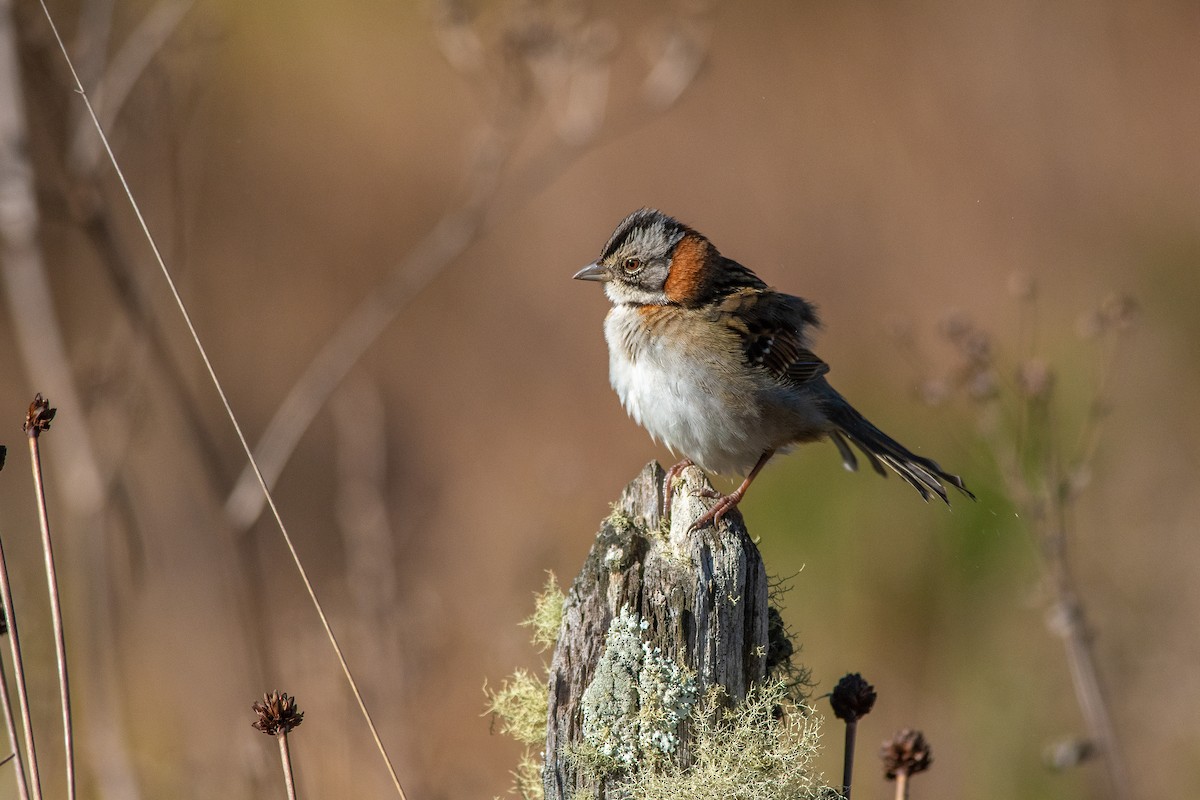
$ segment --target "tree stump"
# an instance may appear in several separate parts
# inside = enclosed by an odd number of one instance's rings
[[[568,592],[549,677],[549,706],[544,778],[546,800],[566,800],[587,789],[596,800],[603,800],[609,780],[592,776],[569,756],[584,740],[585,693],[597,677],[597,666],[604,655],[610,625],[634,619],[649,658],[684,665],[694,673],[694,693],[701,697],[710,686],[719,685],[733,702],[741,701],[752,683],[762,681],[766,673],[768,645],[768,584],[762,559],[735,508],[717,525],[688,534],[688,529],[712,501],[702,496],[713,489],[699,468],[686,469],[674,492],[670,528],[659,525],[664,470],[652,462],[628,485],[600,529],[584,565]],[[679,719],[670,745],[661,745],[666,756],[688,764],[687,719]],[[649,702],[635,691],[626,695],[627,710],[636,716],[639,703]]]

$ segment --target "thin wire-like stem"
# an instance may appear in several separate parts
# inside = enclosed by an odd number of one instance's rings
[[[33,800],[41,800],[41,791],[33,729],[16,617],[14,613],[10,582],[4,553],[2,539],[0,539],[0,594],[8,626],[8,636],[19,705],[21,712],[28,764],[28,778]],[[18,749],[14,741],[14,750]]]
[[[896,774],[895,781],[895,800],[908,800],[909,796],[908,785],[909,776],[907,772],[901,771]]]
[[[845,727],[845,739],[843,773],[843,786],[842,795],[845,800],[850,800],[855,747],[856,741],[857,720],[847,720]]]
[[[164,278],[233,429],[249,462],[275,521],[354,697],[399,797],[406,800],[404,790],[340,645],[299,556],[285,524],[221,382],[202,342],[154,237],[151,232],[78,75],[52,16],[44,0],[39,1],[49,26],[72,74],[76,90],[82,99],[120,184]]]
[[[13,751],[9,757],[0,762],[0,767],[9,760],[14,760],[14,769],[20,800],[29,800],[28,785],[23,761],[20,757],[19,739],[7,684],[7,677],[2,658],[0,660],[0,701],[5,721],[6,728]]]
[[[74,743],[64,628],[60,596],[53,552],[41,465],[38,432],[35,426],[30,431],[28,437],[38,510],[55,641],[63,725],[63,736],[68,800],[76,798],[76,780],[74,758]]]
[[[289,747],[286,732],[281,731],[277,735],[280,751],[281,761],[289,800],[296,800],[296,794]]]

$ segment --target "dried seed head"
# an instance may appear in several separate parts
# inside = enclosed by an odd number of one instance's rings
[[[999,388],[995,373],[989,366],[971,372],[966,379],[965,387],[968,397],[974,402],[984,402],[994,399],[999,393]]]
[[[1043,759],[1047,766],[1056,771],[1063,771],[1076,767],[1097,755],[1097,748],[1091,740],[1079,738],[1070,738],[1050,744],[1043,752]]]
[[[928,406],[934,408],[940,407],[945,404],[950,394],[950,388],[946,380],[940,377],[930,377],[921,382],[917,389],[921,401]]]
[[[269,694],[264,694],[263,700],[253,703],[252,709],[259,718],[251,725],[268,735],[286,734],[302,723],[304,714],[297,710],[295,698],[277,691]]]
[[[969,333],[973,330],[973,324],[966,314],[957,310],[946,313],[938,322],[937,327],[938,333],[948,341],[957,344]]]
[[[1100,312],[1106,323],[1119,330],[1126,330],[1134,324],[1138,310],[1137,303],[1131,296],[1121,293],[1116,293],[1107,297],[1101,307]]]
[[[43,431],[48,430],[57,410],[50,407],[48,401],[38,392],[30,406],[24,424],[25,433],[35,437]]]
[[[1066,478],[1067,485],[1066,489],[1072,495],[1077,494],[1085,489],[1090,485],[1093,476],[1091,468],[1086,464],[1080,464],[1070,471]]]
[[[1047,362],[1040,358],[1032,358],[1019,365],[1017,372],[1017,384],[1021,393],[1025,398],[1036,401],[1043,401],[1048,398],[1053,387],[1055,378],[1055,374]]]
[[[988,367],[992,362],[992,348],[990,335],[978,329],[972,329],[961,336],[957,343],[962,353],[970,365],[977,368]]]
[[[900,731],[883,744],[880,755],[883,761],[885,776],[888,780],[894,780],[899,774],[912,775],[927,770],[932,762],[931,749],[920,731],[905,729]]]
[[[830,695],[830,702],[836,717],[847,722],[855,722],[871,711],[876,699],[876,693],[873,686],[866,681],[859,673],[850,673],[841,678]]]
[[[1130,329],[1136,321],[1138,310],[1137,302],[1130,295],[1115,293],[1105,299],[1101,306],[1083,315],[1077,323],[1077,332],[1084,341],[1094,339],[1113,330],[1122,331]]]

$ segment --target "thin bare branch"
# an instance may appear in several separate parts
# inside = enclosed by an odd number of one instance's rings
[[[379,674],[395,675],[401,667],[400,637],[395,632],[395,610],[398,606],[400,581],[396,568],[396,537],[389,520],[387,497],[387,440],[385,403],[377,387],[366,379],[353,376],[331,399],[331,409],[335,430],[335,451],[337,470],[336,516],[345,554],[346,582],[355,606],[356,647]]]
[[[13,22],[11,0],[0,0],[0,273],[19,351],[29,378],[71,408],[81,412],[83,407],[66,351],[38,240],[39,213],[36,205],[33,168],[28,159],[26,143],[28,134],[20,82],[16,32]],[[63,498],[76,512],[87,514],[99,508],[103,498],[101,475],[91,442],[91,436],[82,413],[74,413],[62,422],[61,459],[55,460],[61,484],[72,488]]]
[[[106,129],[112,126],[138,80],[181,23],[194,4],[194,0],[165,0],[153,8],[141,21],[125,41],[112,59],[92,94],[92,100],[102,123]],[[91,174],[100,163],[104,151],[94,134],[91,121],[85,113],[79,119],[70,149],[69,162],[74,170],[82,174]]]
[[[1054,596],[1048,617],[1048,628],[1062,638],[1075,693],[1091,742],[1097,749],[1105,766],[1113,798],[1127,800],[1133,796],[1128,776],[1102,686],[1082,601],[1076,589],[1067,554],[1067,531],[1064,508],[1057,502],[1050,519],[1044,522],[1043,549],[1052,592]]]
[[[350,370],[412,299],[447,265],[460,255],[476,237],[480,226],[478,209],[471,205],[445,217],[401,264],[384,287],[364,298],[324,344],[278,408],[255,449],[255,457],[268,485],[275,483],[299,441],[329,397]],[[245,468],[226,503],[226,514],[237,530],[247,530],[263,511],[264,501],[252,472]]]
[[[327,340],[283,400],[254,449],[255,459],[267,485],[274,485],[301,438],[337,386],[411,300],[477,239],[482,229],[484,215],[499,186],[501,172],[512,152],[523,109],[506,106],[493,122],[486,125],[468,159],[466,196],[461,205],[443,216],[437,224],[390,273],[381,286],[371,292],[355,307]],[[263,512],[264,500],[250,468],[244,468],[226,502],[226,514],[236,530],[247,530]]]
[[[508,86],[508,101],[485,127],[481,144],[468,159],[466,201],[446,214],[375,290],[371,291],[350,313],[314,357],[275,412],[253,451],[268,484],[275,483],[302,437],[332,393],[356,363],[417,294],[458,258],[487,228],[486,219],[500,202],[501,172],[517,142],[520,124],[527,116],[528,93],[511,89],[531,79],[548,103],[560,138],[575,157],[585,152],[579,145],[594,141],[608,102],[608,64],[617,36],[610,23],[573,21],[559,36],[571,35],[572,46],[556,48],[550,44],[557,21],[526,20],[519,30],[509,30],[506,72],[495,72],[493,91],[503,93]],[[477,80],[489,73],[474,66],[479,38],[461,4],[450,0],[438,4],[438,40],[452,65]],[[247,530],[263,512],[264,503],[249,469],[244,469],[226,502],[226,514],[234,528]],[[549,154],[508,183],[519,184],[525,178],[523,197],[570,164],[570,159]],[[672,67],[672,92],[646,96],[659,112],[674,102],[698,74],[699,60],[690,68]],[[702,59],[707,41],[698,11],[689,24],[695,32],[686,51],[687,58]],[[668,51],[654,62],[675,63],[686,54],[669,40],[662,44]],[[512,74],[517,67],[529,74]],[[639,113],[639,125],[647,118]]]
[[[711,27],[704,13],[706,4],[698,4],[691,12],[672,19],[663,35],[663,40],[652,51],[651,67],[643,85],[643,94],[650,107],[661,109],[672,106],[694,80],[704,62],[707,50]]]

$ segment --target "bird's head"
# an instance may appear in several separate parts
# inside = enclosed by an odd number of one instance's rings
[[[604,282],[606,294],[614,304],[655,305],[694,305],[704,301],[709,290],[712,270],[720,255],[704,236],[673,218],[653,209],[643,208],[627,216],[617,227],[597,260],[574,275],[574,279]]]

